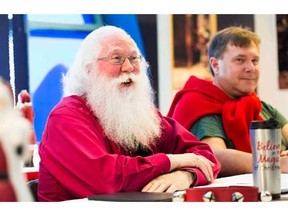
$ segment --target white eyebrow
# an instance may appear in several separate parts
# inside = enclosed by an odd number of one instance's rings
[[[120,47],[118,46],[112,46],[114,47],[109,47],[108,52],[109,53],[116,52],[120,52],[124,50]],[[138,53],[138,50],[136,48],[132,48],[134,49],[131,49],[130,53]]]
[[[115,47],[111,47],[108,49],[108,53],[109,52],[121,51],[121,48],[117,46],[118,47],[113,46]]]

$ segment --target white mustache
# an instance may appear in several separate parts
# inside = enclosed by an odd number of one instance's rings
[[[128,74],[123,74],[115,79],[115,82],[118,83],[123,83],[136,82],[139,78],[139,76],[132,73]]]

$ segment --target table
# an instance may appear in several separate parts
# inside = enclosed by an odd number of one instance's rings
[[[131,202],[131,200],[135,198],[137,200],[154,202],[157,201],[162,201],[160,200],[167,202],[168,198],[166,193],[158,193],[149,200],[150,199],[146,197],[152,196],[150,194],[146,194],[139,192],[128,192],[124,193],[118,193],[107,195],[99,195],[94,197],[93,199],[87,198],[76,200],[77,201],[81,201],[79,200],[86,201],[90,200],[105,201],[116,201],[121,202],[126,201]],[[229,177],[218,178],[212,183],[208,185],[195,187],[196,188],[222,187],[235,186],[253,186],[253,175],[251,174],[243,174],[241,175],[237,175]],[[281,174],[281,189],[287,191],[288,187],[288,174]],[[280,201],[288,201],[288,193],[284,194],[281,194],[281,198],[279,199],[272,200],[273,202]],[[173,199],[173,194],[170,194],[171,197],[170,197],[169,201],[177,201],[182,199]],[[163,198],[164,196],[165,200]],[[159,196],[158,198],[156,197]]]
[[[203,186],[198,186],[201,187],[215,187],[234,186],[253,186],[253,174],[251,173],[247,174],[244,174],[227,177],[218,178],[211,184]],[[288,174],[281,173],[281,190],[282,192],[286,191],[286,193],[285,194],[281,194],[281,198],[273,201],[288,201],[288,192],[287,194],[288,186]]]

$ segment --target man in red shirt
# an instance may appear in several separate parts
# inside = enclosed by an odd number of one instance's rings
[[[214,36],[209,44],[208,52],[210,69],[213,76],[213,81],[202,80],[192,75],[187,81],[184,86],[175,96],[173,100],[167,116],[175,119],[195,135],[202,141],[209,144],[222,165],[219,176],[229,176],[253,172],[253,161],[250,140],[250,134],[249,130],[251,122],[255,120],[267,120],[271,118],[275,119],[280,123],[283,139],[281,145],[282,150],[280,160],[281,170],[284,174],[288,172],[288,121],[277,109],[259,98],[255,91],[260,75],[260,39],[258,35],[247,28],[232,26],[224,29],[218,32]]]
[[[63,79],[64,87],[64,96],[60,103],[54,107],[48,118],[47,122],[39,148],[40,162],[38,195],[39,201],[58,201],[82,198],[94,195],[126,191],[161,192],[173,192],[177,190],[183,190],[192,186],[209,184],[216,177],[220,169],[220,165],[207,143],[201,142],[193,135],[178,123],[172,119],[162,116],[153,103],[153,94],[147,74],[148,64],[142,56],[135,42],[126,32],[119,28],[111,26],[105,26],[97,29],[85,38],[74,63]]]

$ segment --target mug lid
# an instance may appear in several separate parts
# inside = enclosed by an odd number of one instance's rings
[[[252,121],[250,125],[250,129],[272,129],[281,128],[279,121],[275,120],[277,119],[271,118],[268,120],[258,120]]]

